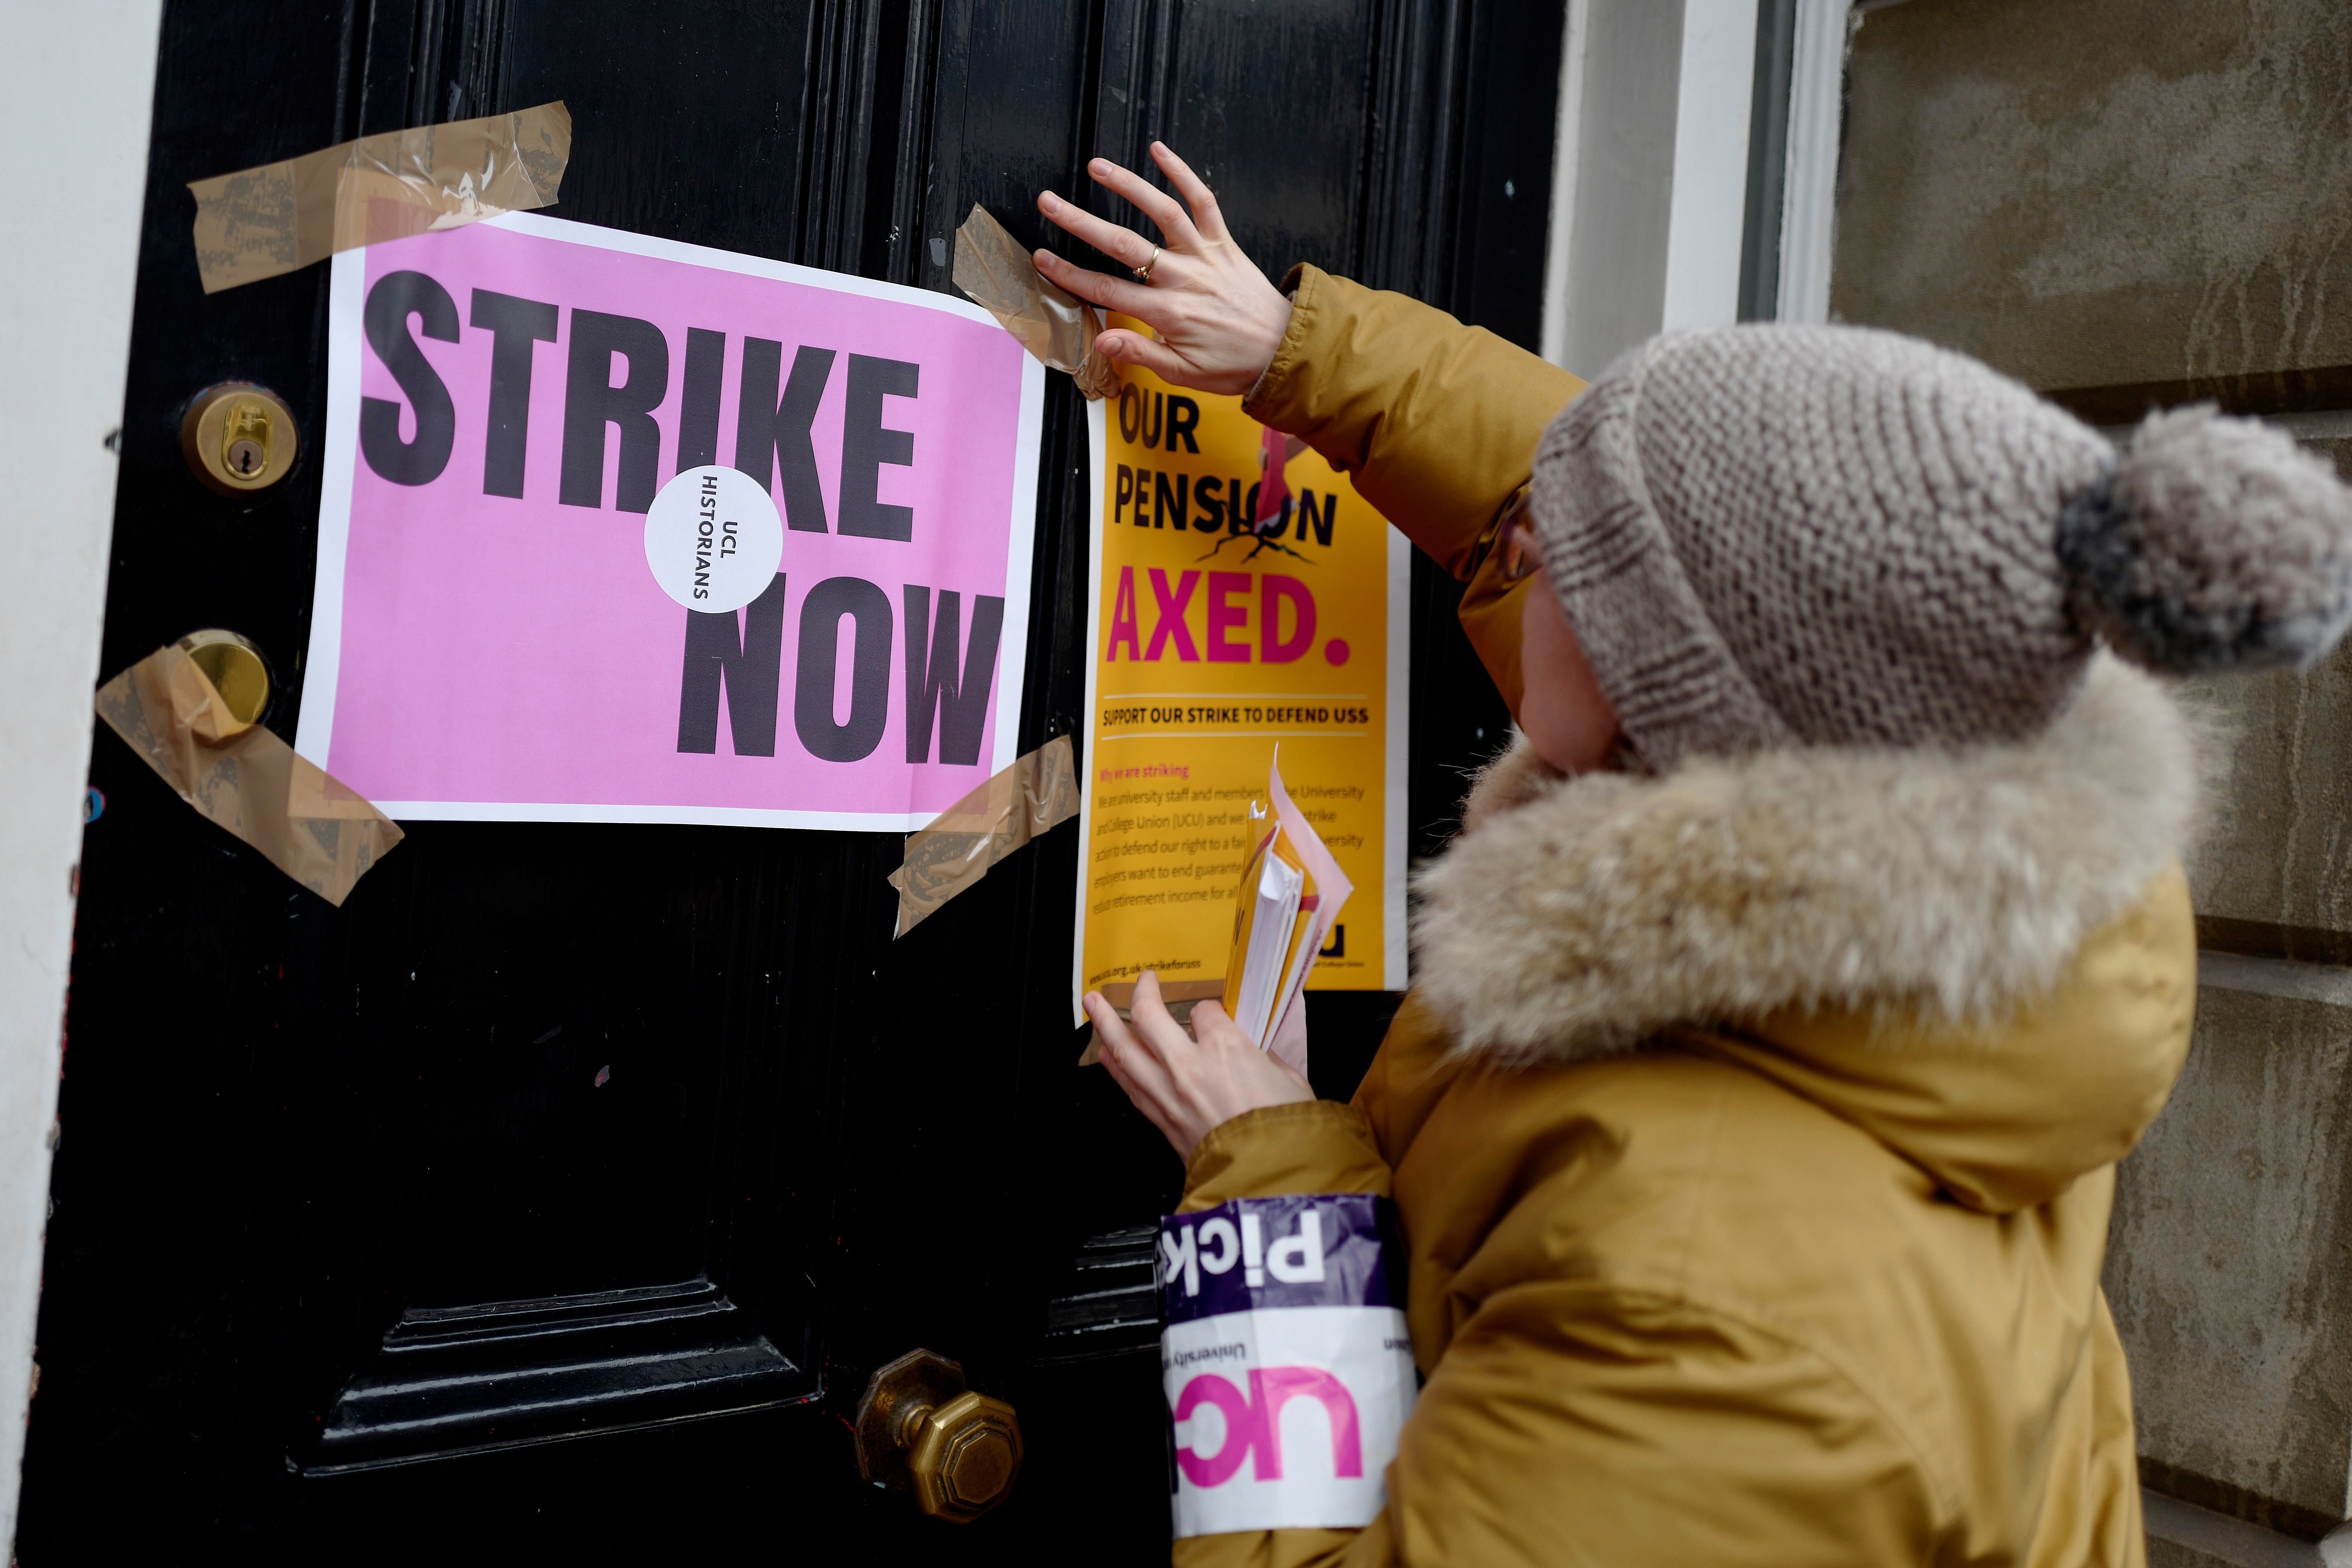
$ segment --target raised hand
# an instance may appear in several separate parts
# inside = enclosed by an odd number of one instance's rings
[[[1047,219],[1139,275],[1134,282],[1086,269],[1040,249],[1034,258],[1043,275],[1084,300],[1148,322],[1159,339],[1119,328],[1106,331],[1096,342],[1100,353],[1117,362],[1142,366],[1173,384],[1221,395],[1248,393],[1270,363],[1289,324],[1291,304],[1232,240],[1212,192],[1175,153],[1156,141],[1150,155],[1192,211],[1133,173],[1105,159],[1091,160],[1087,172],[1097,184],[1129,201],[1159,227],[1160,244],[1102,219],[1048,192],[1038,195],[1039,211]]]

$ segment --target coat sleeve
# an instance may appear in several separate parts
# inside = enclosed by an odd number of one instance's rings
[[[1360,493],[1451,574],[1467,584],[1459,614],[1466,634],[1515,711],[1519,701],[1517,612],[1526,584],[1505,584],[1494,544],[1502,519],[1527,489],[1537,442],[1546,426],[1586,384],[1496,335],[1398,293],[1374,290],[1302,265],[1284,280],[1294,300],[1291,322],[1271,364],[1244,405],[1253,419],[1301,438],[1339,469],[1350,473]]]
[[[1922,1468],[1895,1426],[1833,1366],[1737,1314],[1700,1310],[1671,1291],[1641,1291],[1587,1279],[1522,1281],[1470,1304],[1426,1382],[1387,1476],[1386,1510],[1363,1531],[1288,1530],[1199,1536],[1175,1542],[1174,1568],[1438,1568],[1442,1565],[1589,1563],[1600,1568],[1800,1563],[1849,1568],[1914,1561],[1950,1510],[1923,1490]],[[1252,1112],[1215,1130],[1192,1157],[1182,1209],[1194,1212],[1237,1197],[1390,1189],[1390,1174],[1370,1125],[1358,1109],[1320,1102]]]

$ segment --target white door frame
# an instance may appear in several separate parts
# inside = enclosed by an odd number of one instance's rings
[[[1661,331],[1727,324],[1738,319],[1743,222],[1749,195],[1748,156],[1759,0],[1570,0],[1563,40],[1541,340],[1544,357],[1589,378],[1623,350]],[[1796,0],[1775,316],[1784,321],[1827,321],[1844,68],[1852,0]]]
[[[1777,319],[1786,321],[1819,324],[1829,321],[1844,82],[1854,8],[1852,0],[1797,0],[1795,38],[1790,77],[1786,175],[1781,216]]]
[[[29,1399],[66,995],[104,603],[144,188],[162,0],[78,0],[10,29],[11,48],[0,71],[0,144],[39,152],[41,209],[0,252],[0,577],[7,600],[0,617],[0,1541],[14,1542]]]

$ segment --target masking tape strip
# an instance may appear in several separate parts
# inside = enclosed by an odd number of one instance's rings
[[[1063,734],[1024,755],[968,794],[924,828],[908,837],[903,865],[887,879],[900,897],[895,938],[903,936],[943,904],[983,878],[989,868],[1041,834],[1077,815],[1079,797],[1071,738]]]
[[[372,135],[280,162],[190,183],[198,207],[193,231],[203,288],[206,294],[290,272],[339,251],[434,230],[451,228],[515,210],[553,204],[569,158],[572,124],[561,100],[510,113]]]
[[[1161,997],[1172,1019],[1191,1034],[1192,1007],[1202,1000],[1222,1000],[1224,982],[1220,978],[1210,981],[1161,982]],[[1100,986],[1100,993],[1122,1020],[1131,1022],[1135,982],[1116,982]],[[1090,1027],[1086,1047],[1076,1064],[1083,1068],[1099,1063],[1098,1033]]]
[[[358,880],[404,837],[401,829],[362,797],[298,754],[271,731],[231,715],[210,681],[178,644],[146,657],[100,687],[96,698],[97,713],[195,810],[252,847],[297,882],[339,907]]]
[[[1049,367],[1071,373],[1084,395],[1094,401],[1117,395],[1121,385],[1116,367],[1097,350],[1094,341],[1104,329],[1099,311],[1044,278],[1037,270],[1030,253],[984,208],[976,204],[957,233],[953,282],[996,318],[1031,353]]]

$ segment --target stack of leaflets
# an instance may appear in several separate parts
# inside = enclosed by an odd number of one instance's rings
[[[1223,1006],[1252,1041],[1265,1047],[1277,1001],[1288,997],[1303,961],[1314,956],[1304,943],[1319,901],[1313,879],[1276,825],[1261,838],[1244,866],[1237,892],[1234,936],[1224,983]]]
[[[1298,998],[1350,886],[1314,828],[1291,803],[1276,769],[1270,770],[1269,789],[1276,809],[1244,865],[1237,889],[1234,931],[1223,984],[1223,1005],[1238,1026],[1263,1049],[1270,1046],[1280,1024]],[[1254,812],[1253,829],[1266,820]]]

